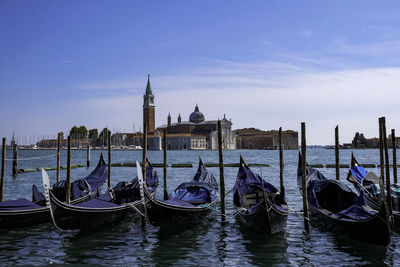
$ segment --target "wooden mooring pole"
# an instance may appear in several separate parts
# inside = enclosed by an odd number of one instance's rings
[[[302,190],[303,200],[304,220],[304,226],[306,231],[309,231],[309,224],[308,203],[307,191],[306,180],[306,131],[305,122],[301,122],[301,143],[302,163]]]
[[[68,140],[67,155],[67,168],[66,187],[66,203],[69,204],[70,204],[71,192],[71,136],[68,136]]]
[[[112,162],[111,155],[111,134],[108,134],[108,143],[107,141],[108,145],[108,188],[111,188],[111,160]]]
[[[223,154],[223,148],[222,129],[222,125],[221,120],[218,120],[218,140],[219,160],[220,180],[220,187],[221,207],[221,224],[223,227],[226,223],[225,204],[225,188],[224,175]]]
[[[339,133],[338,124],[335,128],[335,154],[336,172],[336,180],[340,180],[340,173],[339,156]]]
[[[164,188],[164,200],[167,200],[168,198],[167,185],[167,132],[166,129],[163,133],[163,170]]]
[[[147,150],[147,124],[144,123],[143,126],[143,139],[142,158],[142,173],[144,186],[146,186],[147,185],[146,180],[146,176]],[[144,228],[146,225],[146,216],[142,216],[142,227]],[[146,208],[144,205],[144,209],[146,212]]]
[[[380,180],[379,187],[380,185],[381,198],[382,202],[386,202],[386,200],[384,196],[385,195],[384,188],[385,181],[384,172],[384,149],[382,124],[382,118],[379,118],[379,140],[380,158]],[[387,208],[387,206],[385,203],[385,208]]]
[[[61,134],[59,131],[58,135],[57,144],[57,164],[56,177],[56,181],[59,182],[60,180],[60,155],[61,139]]]
[[[1,171],[0,188],[0,202],[3,202],[4,200],[4,191],[5,175],[5,171],[6,153],[6,138],[2,138],[2,154]]]
[[[12,175],[16,175],[18,172],[18,148],[17,143],[14,143],[13,146],[13,153],[12,170]]]
[[[88,140],[87,149],[87,167],[90,167],[90,140]]]
[[[148,125],[144,124],[143,142],[142,157],[142,165],[143,181],[146,182],[146,176],[147,154],[147,126]]]
[[[392,159],[393,165],[393,176],[394,184],[397,184],[397,160],[396,149],[397,149],[395,133],[395,129],[392,129],[391,132],[392,140],[392,144],[393,160]]]
[[[284,172],[283,174],[284,166],[283,150],[282,133],[282,127],[280,127],[279,130],[279,148],[280,166],[280,192],[282,193],[284,189]]]
[[[390,165],[389,160],[388,147],[386,129],[386,124],[385,117],[382,117],[382,133],[384,145],[385,164],[386,174],[386,193],[387,203],[389,211],[390,217],[392,214],[392,205],[391,190],[390,171]]]

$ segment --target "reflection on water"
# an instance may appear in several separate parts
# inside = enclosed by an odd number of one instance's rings
[[[232,194],[227,195],[226,202],[228,221],[227,226],[221,227],[219,214],[213,212],[210,218],[203,225],[188,227],[154,227],[147,225],[143,230],[140,218],[89,231],[74,231],[66,232],[58,231],[50,224],[29,228],[9,230],[0,230],[0,264],[43,265],[53,263],[77,263],[112,265],[176,265],[227,266],[304,265],[337,265],[342,266],[367,264],[376,265],[398,265],[400,261],[400,234],[394,234],[390,245],[386,248],[363,243],[312,227],[309,234],[304,232],[303,218],[301,217],[302,201],[296,183],[297,151],[285,151],[285,168],[284,173],[287,202],[294,211],[289,214],[286,231],[275,235],[255,234],[244,229],[230,216],[233,212]],[[261,174],[274,185],[279,185],[279,158],[278,151],[224,151],[224,161],[228,163],[238,162],[240,153],[248,163],[267,163],[271,167],[257,167],[253,169]],[[19,174],[15,179],[11,175],[11,162],[7,162],[5,189],[5,199],[22,197],[31,198],[31,183],[41,185],[40,172]],[[214,151],[168,151],[168,164],[187,162],[197,166],[198,155],[206,162],[218,162],[218,153]],[[169,192],[179,184],[192,178],[197,167],[185,169],[168,168],[168,183],[167,187]],[[309,163],[331,164],[335,162],[334,150],[311,149],[306,153]],[[136,168],[112,168],[112,186],[123,180],[131,180],[136,174]],[[113,151],[113,162],[132,162],[142,157],[141,151]],[[379,163],[379,150],[355,150],[356,156],[361,163]],[[56,166],[56,158],[50,158],[21,161],[20,168],[33,168],[47,166]],[[237,168],[225,168],[225,182],[227,191],[233,187],[237,173]],[[23,158],[52,155],[54,151],[22,151],[18,154]],[[72,151],[73,164],[86,164],[86,151]],[[77,179],[88,174],[92,168],[78,168],[72,170],[72,178]],[[162,162],[163,156],[161,151],[149,151],[150,162],[158,163]],[[341,163],[350,164],[350,150],[340,151]],[[320,169],[329,178],[335,178],[335,169]],[[92,151],[92,162],[96,162],[100,155],[100,151]],[[208,168],[218,180],[219,168]],[[55,180],[55,171],[49,171],[50,179]],[[346,175],[347,169],[341,169],[342,180]],[[65,165],[65,151],[62,151],[62,165]],[[162,187],[158,192],[158,197],[163,198]],[[156,169],[161,175],[163,169]],[[65,177],[64,169],[60,177]]]

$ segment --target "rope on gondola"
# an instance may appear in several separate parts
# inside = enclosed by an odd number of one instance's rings
[[[310,221],[310,218],[309,217],[305,217],[302,215],[298,214],[298,211],[294,210],[291,206],[287,205],[289,209],[289,211],[293,212],[295,216],[300,217],[298,218],[307,219],[305,220]]]
[[[229,194],[233,191],[233,188],[231,189],[226,193],[225,192],[225,196]]]
[[[129,206],[136,211],[142,216],[144,217],[145,215],[140,211],[138,211],[140,210],[135,207],[142,204],[143,203],[139,203],[135,205],[131,203],[127,205]]]
[[[31,160],[40,159],[44,158],[53,157],[57,156],[57,154],[51,154],[53,155],[49,155],[40,157],[24,158],[18,158],[18,161]],[[13,158],[6,158],[5,161],[13,161]]]

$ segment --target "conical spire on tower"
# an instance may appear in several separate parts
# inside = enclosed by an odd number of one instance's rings
[[[146,89],[146,95],[150,95],[154,94],[152,92],[150,80],[150,74],[148,74],[148,79]]]
[[[178,118],[178,123],[181,123],[181,117],[180,112]]]

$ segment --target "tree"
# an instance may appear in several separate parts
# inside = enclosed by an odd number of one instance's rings
[[[98,136],[98,130],[96,129],[90,129],[88,135],[89,139],[91,144],[95,144],[97,140]]]
[[[84,126],[76,127],[78,126],[73,126],[70,131],[69,135],[70,135],[72,139],[86,139],[87,137],[88,132],[86,127]]]

